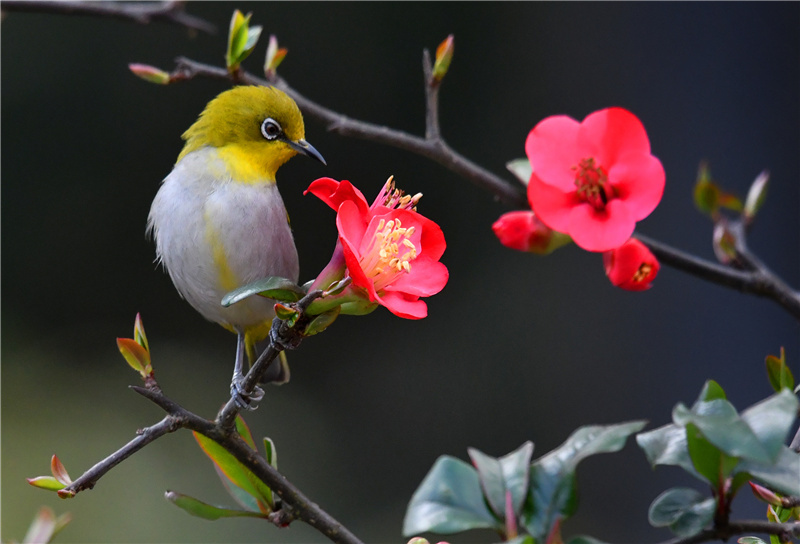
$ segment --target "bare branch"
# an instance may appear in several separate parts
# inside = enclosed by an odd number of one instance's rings
[[[184,11],[185,2],[176,1],[156,2],[108,2],[86,1],[50,0],[3,0],[1,8],[3,12],[29,12],[52,13],[67,15],[87,15],[114,18],[131,21],[141,24],[147,24],[153,21],[161,21],[212,34],[216,34],[216,26],[200,18],[190,15]]]
[[[179,419],[172,415],[168,415],[158,423],[136,432],[138,436],[124,446],[96,464],[68,486],[58,492],[59,496],[70,497],[84,490],[92,489],[98,480],[114,467],[147,445],[164,435],[173,432],[181,427]]]

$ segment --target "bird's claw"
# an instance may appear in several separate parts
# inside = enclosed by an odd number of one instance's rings
[[[264,390],[258,386],[254,387],[253,391],[247,393],[242,386],[243,378],[241,379],[234,379],[231,384],[231,396],[235,403],[240,409],[252,411],[256,410],[259,402],[264,398]]]

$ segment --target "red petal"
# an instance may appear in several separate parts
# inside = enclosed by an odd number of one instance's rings
[[[643,154],[650,154],[650,143],[646,132],[641,122],[634,114],[622,108],[607,108],[588,115],[581,124],[577,139],[579,145],[596,147],[594,158],[608,171],[616,162],[621,154],[632,152]]]
[[[567,116],[562,115],[549,117],[538,123],[528,135],[525,146],[526,153],[530,161],[535,175],[543,182],[565,191],[574,189],[575,173],[572,169],[581,159],[589,156],[588,150],[580,145],[577,138],[580,126],[577,121]]]
[[[528,199],[534,212],[544,224],[556,231],[568,233],[570,226],[570,213],[573,207],[580,204],[573,184],[569,193],[544,183],[535,172],[531,177],[528,186]]]
[[[427,306],[425,302],[417,299],[417,297],[411,296],[396,292],[389,291],[382,294],[379,299],[379,302],[394,314],[400,317],[410,319],[420,319],[427,316]]]
[[[374,288],[373,282],[367,278],[359,264],[360,248],[366,229],[363,216],[359,212],[358,207],[353,201],[344,201],[339,208],[336,220],[337,227],[347,267],[354,284],[364,289],[369,293],[371,301],[375,301],[376,294]]]
[[[623,201],[634,219],[638,221],[648,216],[656,207],[662,198],[665,184],[665,173],[661,162],[654,156],[647,154],[632,153],[620,156],[618,160],[608,173],[610,182],[617,192],[619,199]]]
[[[319,178],[310,184],[304,195],[310,192],[319,198],[333,209],[338,210],[341,204],[346,201],[354,202],[358,207],[360,213],[366,214],[369,208],[364,195],[347,180],[339,182],[331,178]]]
[[[598,212],[590,204],[582,204],[571,209],[570,217],[570,227],[568,232],[578,246],[588,251],[600,252],[610,250],[621,246],[633,233],[635,226],[635,222],[623,202],[618,199],[614,199],[609,202],[604,211]]]
[[[449,278],[449,273],[445,265],[435,260],[421,256],[411,262],[411,273],[403,274],[391,284],[385,287],[385,292],[400,292],[416,296],[431,296],[441,291],[446,284]]]

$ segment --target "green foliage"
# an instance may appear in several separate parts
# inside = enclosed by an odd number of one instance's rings
[[[271,489],[228,451],[206,436],[193,432],[195,438],[203,451],[211,460],[220,479],[227,491],[244,510],[228,509],[210,505],[192,497],[171,491],[165,493],[165,498],[191,515],[213,520],[225,517],[254,517],[267,518],[275,509],[275,498]],[[235,422],[236,431],[251,449],[256,450],[252,434],[241,416],[237,415]],[[274,444],[270,439],[265,438],[266,459],[273,467],[277,467],[277,455]]]
[[[230,25],[226,57],[226,64],[229,71],[233,72],[237,70],[242,62],[251,54],[260,36],[262,30],[262,26],[254,26],[251,28],[249,24],[252,13],[248,13],[245,17],[237,8],[233,14]]]
[[[223,298],[221,302],[223,306],[227,307],[253,295],[257,295],[276,300],[287,302],[296,302],[306,294],[304,290],[289,279],[275,276],[265,277],[236,289],[226,294]]]
[[[673,423],[637,436],[637,441],[652,465],[677,465],[696,477],[711,484],[715,497],[704,501],[685,490],[662,495],[651,505],[651,514],[655,508],[658,526],[668,526],[680,536],[689,536],[702,530],[701,520],[711,521],[706,509],[712,509],[709,500],[729,502],[744,483],[752,479],[757,480],[777,491],[792,495],[800,495],[800,482],[796,468],[800,462],[800,455],[785,446],[784,442],[797,414],[798,400],[787,388],[739,414],[727,400],[720,386],[711,381],[706,384],[697,401],[690,409],[679,403],[673,411]],[[668,523],[666,515],[670,507],[683,513]]]
[[[532,168],[529,159],[525,158],[518,158],[506,163],[506,168],[524,185],[528,185],[532,172]]]
[[[438,459],[411,499],[405,517],[403,533],[407,536],[427,531],[446,534],[478,528],[490,528],[507,537],[516,537],[511,541],[545,543],[551,534],[558,534],[560,523],[575,512],[577,501],[575,470],[580,461],[591,455],[617,451],[623,447],[628,437],[643,428],[645,422],[635,421],[617,425],[584,427],[577,430],[560,446],[532,463],[533,443],[527,442],[515,451],[501,458],[494,458],[474,449],[468,450],[474,467],[452,457],[444,456]],[[600,544],[589,537],[577,537],[570,544]],[[528,533],[514,536],[517,524]]]
[[[648,513],[648,517],[651,524],[656,527],[668,527],[677,535],[681,537],[687,537],[698,533],[713,520],[714,515],[717,505],[716,499],[712,497],[706,497],[696,490],[685,488],[672,488],[659,495],[652,504]]]
[[[786,362],[785,351],[783,347],[781,347],[779,358],[773,355],[767,355],[765,362],[769,381],[774,390],[778,392],[785,388],[791,390],[795,388],[795,380]]]
[[[437,460],[412,497],[407,509],[403,525],[403,535],[408,536],[427,531],[443,534],[449,534],[477,528],[493,528],[501,532],[503,526],[490,512],[484,500],[477,471],[461,460],[448,456],[441,456]]]

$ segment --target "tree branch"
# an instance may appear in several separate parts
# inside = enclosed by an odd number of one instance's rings
[[[300,94],[278,75],[267,81],[241,70],[231,74],[226,70],[182,57],[176,59],[177,68],[171,75],[171,83],[199,77],[225,80],[240,84],[273,85],[286,92],[295,100],[305,115],[322,123],[329,130],[344,136],[351,136],[398,148],[429,158],[491,193],[506,204],[523,208],[529,207],[525,193],[517,184],[512,184],[467,159],[448,146],[439,134],[438,115],[438,89],[431,90],[427,82],[430,60],[429,54],[423,57],[423,69],[426,74],[426,137],[422,138],[397,130],[349,118],[322,106]],[[749,263],[759,263],[752,271],[742,271],[693,256],[635,232],[634,236],[647,245],[661,262],[710,282],[747,293],[772,299],[797,319],[800,319],[800,292],[793,290],[748,252]]]
[[[335,519],[313,502],[273,467],[255,450],[250,448],[236,431],[233,423],[239,409],[231,399],[220,412],[215,422],[211,421],[189,411],[165,395],[151,375],[147,387],[131,386],[133,390],[162,408],[167,414],[159,423],[137,432],[138,436],[121,448],[96,464],[71,484],[58,492],[64,498],[71,497],[84,490],[92,489],[99,479],[124,460],[162,436],[180,429],[188,429],[204,435],[224,448],[261,480],[283,501],[278,518],[283,524],[298,519],[308,524],[334,542],[344,544],[361,544],[360,540]],[[301,342],[304,328],[313,317],[306,316],[304,310],[315,299],[321,295],[321,291],[312,291],[294,305],[300,314],[293,328],[276,318],[270,334],[270,344],[245,377],[242,389],[251,393],[280,351],[296,347]]]
[[[4,12],[30,12],[53,13],[67,15],[85,15],[107,17],[131,21],[141,24],[147,24],[153,21],[161,21],[212,34],[216,34],[216,26],[200,18],[190,15],[184,11],[185,2],[177,1],[155,2],[109,2],[54,0],[3,0],[0,9]]]

